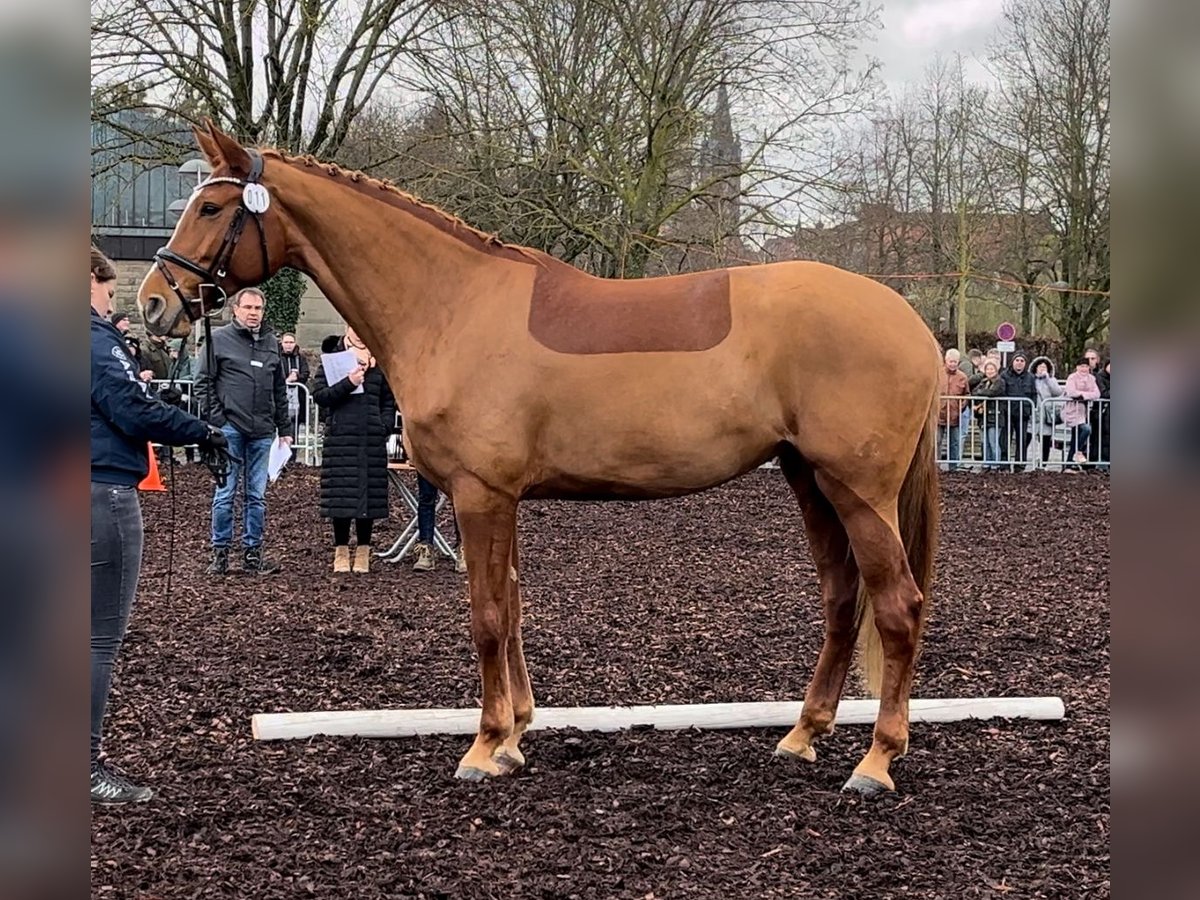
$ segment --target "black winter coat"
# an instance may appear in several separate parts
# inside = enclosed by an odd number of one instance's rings
[[[983,424],[985,428],[1000,427],[1004,418],[1003,403],[985,399],[1004,396],[1004,383],[998,374],[995,379],[981,378],[972,391],[973,396],[984,398],[981,402],[975,403],[976,407],[982,407]]]
[[[363,380],[363,393],[353,394],[354,386],[347,377],[330,386],[327,382],[324,366],[319,366],[313,382],[313,398],[325,414],[325,430],[322,453],[320,513],[324,518],[387,518],[389,493],[386,441],[393,430],[396,410],[395,400],[379,367],[370,368]],[[344,340],[332,335],[323,342],[322,353],[340,352],[345,349]]]

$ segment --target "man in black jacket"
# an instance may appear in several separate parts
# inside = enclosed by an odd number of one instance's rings
[[[293,439],[298,438],[298,425],[303,415],[302,405],[306,405],[308,396],[309,366],[306,358],[298,345],[294,333],[287,332],[280,337],[281,358],[287,384],[290,427],[290,433]],[[303,386],[305,390],[304,398],[300,396],[299,386]]]
[[[269,453],[276,437],[290,446],[292,439],[288,411],[286,382],[278,342],[270,325],[263,320],[265,297],[257,288],[246,288],[234,296],[232,303],[234,321],[212,331],[212,369],[208,352],[201,352],[195,390],[200,414],[223,431],[234,461],[229,480],[215,491],[212,506],[212,561],[207,571],[211,575],[226,575],[233,534],[234,491],[243,484],[243,568],[246,573],[274,574],[280,567],[262,555]]]
[[[1027,368],[1027,358],[1024,353],[1018,352],[1012,357],[1009,367],[1001,374],[1004,385],[1004,396],[1011,398],[1006,405],[1007,420],[1006,433],[1001,437],[1002,449],[1006,449],[1010,441],[1015,455],[1003,454],[1010,462],[1015,461],[1022,470],[1028,461],[1027,448],[1031,437],[1029,431],[1033,411],[1038,399],[1034,376]]]
[[[100,756],[101,734],[114,662],[124,637],[136,591],[144,538],[137,484],[146,476],[149,465],[148,446],[151,441],[169,445],[198,444],[207,451],[226,446],[223,433],[194,417],[154,399],[140,379],[122,333],[108,321],[116,278],[115,267],[95,246],[91,250],[91,401],[90,424],[91,478],[91,802],[113,804],[146,801],[153,795],[151,789],[134,784],[113,770]]]

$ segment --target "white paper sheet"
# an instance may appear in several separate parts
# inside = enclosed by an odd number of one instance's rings
[[[347,350],[336,353],[322,354],[322,364],[325,373],[327,384],[331,386],[338,383],[356,369],[358,365],[358,360],[353,350]],[[360,384],[353,389],[352,393],[363,393],[363,386]]]
[[[277,437],[270,450],[268,461],[268,475],[271,482],[275,481],[283,468],[292,456],[292,450],[290,445],[285,443]]]

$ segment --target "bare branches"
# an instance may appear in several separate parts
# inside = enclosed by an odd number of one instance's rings
[[[443,17],[448,4],[427,0],[362,0],[351,5],[335,0],[97,0],[92,6],[92,77],[100,92],[126,101],[123,109],[110,102],[105,107],[104,120],[112,124],[124,111],[166,108],[191,121],[210,115],[244,141],[271,143],[288,150],[334,156],[359,113],[384,76],[405,55],[419,53],[424,28]],[[136,84],[140,91],[121,89]]]
[[[775,227],[778,210],[827,176],[827,159],[814,151],[814,136],[829,119],[859,105],[869,73],[850,74],[842,64],[851,44],[872,26],[874,13],[855,0],[804,2],[797,0],[517,0],[501,5],[465,0],[462,16],[433,30],[406,83],[428,99],[441,131],[427,137],[443,149],[442,169],[415,165],[403,174],[427,195],[515,241],[534,244],[606,274],[634,275],[674,265],[664,256],[677,241],[701,241],[743,256],[742,233]],[[724,122],[721,140],[713,140],[718,120]]]

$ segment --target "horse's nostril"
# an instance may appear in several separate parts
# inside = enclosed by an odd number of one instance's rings
[[[153,295],[146,302],[143,309],[143,317],[148,324],[153,324],[158,322],[164,314],[166,309],[166,302],[160,295]]]

